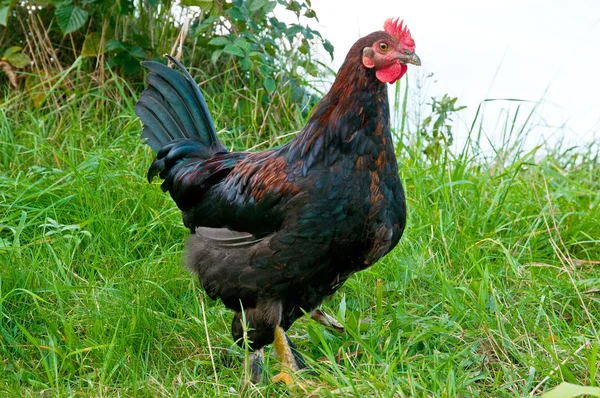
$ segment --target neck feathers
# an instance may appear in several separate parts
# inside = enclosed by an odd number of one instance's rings
[[[365,68],[361,62],[362,50],[366,45],[362,42],[369,37],[360,40],[352,47],[331,88],[315,108],[305,127],[288,146],[288,161],[302,160],[304,173],[317,161],[325,161],[331,165],[341,154],[359,151],[367,147],[374,152],[383,148],[372,148],[391,139],[389,129],[389,111],[387,86],[376,78],[374,70]]]

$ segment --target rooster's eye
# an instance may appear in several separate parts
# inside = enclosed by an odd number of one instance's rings
[[[387,51],[389,46],[388,45],[387,43],[383,42],[379,44],[379,49],[383,51]]]

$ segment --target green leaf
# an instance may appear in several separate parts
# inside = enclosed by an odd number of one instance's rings
[[[304,68],[308,74],[314,77],[317,77],[319,73],[319,69],[316,64],[311,63],[307,63],[309,64],[304,65]]]
[[[298,17],[301,9],[301,5],[296,1],[292,0],[288,5],[286,8],[287,9],[294,12]]]
[[[136,73],[139,69],[139,61],[135,58],[127,51],[123,51],[118,54],[110,59],[108,63],[111,66],[122,65],[125,73],[129,75]]]
[[[242,69],[247,70],[251,69],[253,63],[250,59],[246,57],[247,58],[242,58],[239,62]]]
[[[86,57],[97,57],[105,52],[104,48],[101,48],[102,34],[101,32],[92,32],[86,36],[85,40],[82,47],[81,56]]]
[[[216,50],[218,51],[214,51],[211,56],[211,62],[214,64],[216,64],[217,61],[221,54],[222,54],[223,50]]]
[[[266,62],[266,58],[264,58],[264,54],[262,52],[256,51],[252,51],[250,52],[249,52],[248,56],[254,58],[254,59],[258,58],[263,61]]]
[[[329,53],[333,60],[333,55],[334,49],[333,45],[327,40],[324,40],[323,43],[323,48]]]
[[[582,395],[587,395],[596,397],[600,397],[600,387],[589,387],[577,385],[565,382],[563,382],[553,389],[546,393],[542,394],[542,398],[571,398],[578,397]]]
[[[259,66],[259,71],[264,75],[268,75],[270,72],[270,68],[266,65],[264,64]]]
[[[265,14],[268,14],[273,11],[276,7],[277,3],[274,1],[269,1],[268,4],[263,7],[263,10]]]
[[[192,36],[194,38],[200,36],[204,36],[204,33],[210,30],[211,30],[212,33],[212,28],[214,24],[220,21],[221,17],[214,15],[213,15],[204,19],[201,24],[199,24],[196,28],[191,31],[193,31]]]
[[[309,9],[305,12],[304,16],[307,18],[313,18],[317,19],[317,16],[314,10],[310,9]]]
[[[206,14],[214,12],[217,8],[217,6],[214,0],[182,0],[181,3],[182,6],[188,6],[186,7],[193,6],[198,7]]]
[[[245,52],[243,53],[248,53],[251,49],[251,44],[241,37],[234,39],[233,45],[240,48]]]
[[[21,51],[23,49],[19,46],[12,46],[5,50],[3,57],[7,58],[11,55]]]
[[[250,12],[254,12],[259,10],[261,8],[266,4],[268,3],[268,0],[254,0],[250,5],[248,8]]]
[[[287,25],[283,22],[280,21],[274,17],[270,17],[272,18],[269,18],[269,22],[273,25],[273,27],[277,29],[282,30],[286,29]]]
[[[217,4],[213,1],[212,0],[208,0],[206,1],[201,1],[199,5],[199,6],[204,13],[209,14],[217,14],[218,8]]]
[[[72,5],[64,3],[57,7],[55,13],[57,20],[59,26],[63,32],[63,33],[67,34],[77,30],[83,26],[89,17],[89,13],[77,6]]]
[[[19,69],[23,68],[31,63],[31,59],[25,54],[21,52],[17,53],[14,53],[5,58],[9,64],[10,63],[13,66]]]
[[[299,24],[295,24],[287,28],[285,33],[289,38],[293,38],[295,36],[303,30],[302,26],[298,25]]]
[[[230,44],[230,42],[229,38],[223,36],[219,36],[214,38],[209,41],[208,45],[223,46],[229,44]]]
[[[274,92],[276,88],[276,84],[274,79],[272,77],[268,77],[264,80],[264,84],[265,88],[269,94],[273,93]]]
[[[338,315],[339,319],[343,322],[346,320],[346,316],[345,318],[347,306],[345,294],[343,294],[339,304]]]
[[[120,42],[114,39],[111,39],[106,42],[105,46],[105,50],[118,52],[122,51],[126,49],[124,45]]]
[[[133,46],[130,50],[129,53],[134,57],[143,59],[147,58],[147,54],[146,53],[141,47],[137,46]]]
[[[133,13],[135,8],[133,2],[133,0],[120,0],[119,8],[120,12],[120,15],[127,15]]]
[[[5,26],[7,26],[7,22],[9,10],[9,6],[5,6],[0,8],[0,25]]]
[[[242,49],[241,49],[238,47],[231,44],[229,44],[224,47],[223,52],[224,52],[231,55],[239,57],[243,57],[246,55],[245,54]]]
[[[308,54],[310,50],[310,47],[308,42],[305,38],[302,42],[302,44],[298,47],[298,51],[303,54]]]
[[[244,16],[240,10],[235,8],[230,8],[230,9],[226,11],[229,16],[235,20],[241,21],[245,21],[245,17]]]

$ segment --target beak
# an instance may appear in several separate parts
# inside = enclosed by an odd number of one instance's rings
[[[403,55],[399,57],[400,62],[403,63],[408,64],[412,64],[417,66],[421,66],[421,62],[420,58],[415,54],[417,53],[413,53],[411,54]]]

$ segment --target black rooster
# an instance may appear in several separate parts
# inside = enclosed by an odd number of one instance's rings
[[[158,174],[163,180],[162,189],[168,191],[182,212],[184,224],[192,231],[186,243],[186,263],[198,276],[203,287],[211,298],[218,299],[235,312],[232,324],[233,339],[242,342],[242,309],[249,329],[248,337],[251,342],[253,378],[259,379],[263,347],[273,342],[280,360],[287,367],[274,380],[292,383],[290,372],[303,367],[302,360],[285,334],[296,319],[318,307],[324,298],[332,294],[354,273],[370,266],[396,246],[405,228],[405,202],[389,126],[389,109],[386,83],[394,83],[406,73],[407,64],[420,65],[410,33],[401,21],[388,19],[383,29],[360,39],[351,48],[330,90],[315,108],[303,130],[289,143],[279,148],[258,152],[228,152],[219,141],[206,103],[194,80],[179,62],[170,57],[182,73],[156,62],[143,62],[150,72],[147,77],[148,88],[141,95],[135,111],[144,124],[142,136],[157,155],[148,172],[149,182]]]

